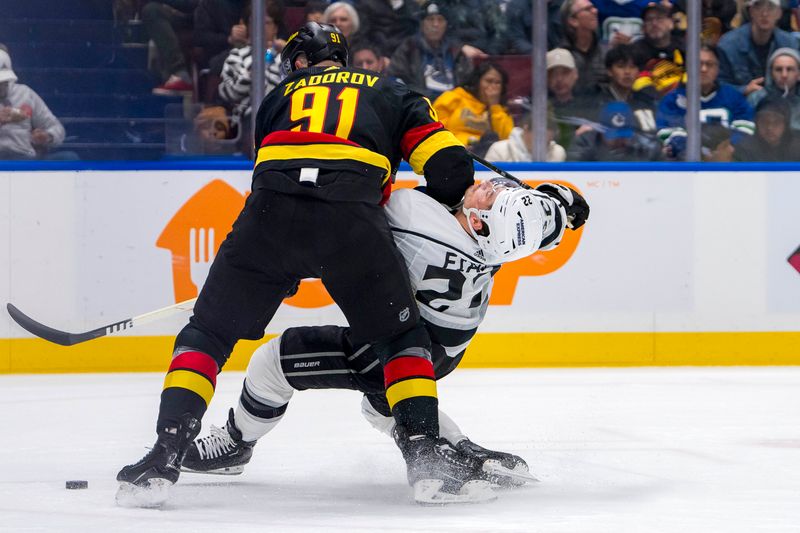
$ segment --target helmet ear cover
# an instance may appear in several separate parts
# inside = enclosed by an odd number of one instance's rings
[[[540,203],[531,191],[522,188],[517,184],[502,183],[498,182],[494,184],[504,188],[497,194],[491,208],[487,210],[463,207],[462,210],[467,217],[469,230],[481,249],[487,263],[496,264],[505,263],[529,256],[537,250],[542,239],[543,223],[544,216]],[[483,230],[477,231],[471,226],[470,215],[475,215],[484,225]]]
[[[298,57],[302,54],[307,58],[309,67],[326,60],[331,60],[339,62],[346,67],[349,62],[349,49],[345,38],[338,28],[330,24],[322,24],[315,22],[308,22],[296,32],[289,37],[282,53],[281,70],[284,76],[298,69],[295,64]]]

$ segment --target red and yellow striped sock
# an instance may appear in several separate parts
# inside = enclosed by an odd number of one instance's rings
[[[386,396],[390,408],[397,423],[406,427],[410,435],[417,435],[421,434],[438,436],[438,403],[436,382],[432,363],[423,357],[400,355],[389,361],[384,367],[384,373]]]
[[[196,351],[187,351],[179,354],[173,358],[165,378],[157,426],[157,432],[166,427],[175,427],[184,413],[190,413],[200,421],[214,394],[218,369],[216,361],[210,356],[202,352]]]

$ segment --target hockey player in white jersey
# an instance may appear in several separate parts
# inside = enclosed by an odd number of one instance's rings
[[[421,315],[433,341],[432,360],[437,381],[455,369],[487,311],[493,276],[503,263],[526,257],[537,251],[557,247],[566,228],[578,229],[588,217],[589,207],[576,191],[556,184],[541,184],[535,189],[524,188],[512,180],[497,178],[473,185],[466,192],[462,209],[453,214],[433,199],[418,190],[402,189],[394,192],[386,208],[394,239],[407,264]],[[414,451],[403,449],[405,427],[396,425],[391,413],[391,373],[384,374],[378,359],[369,346],[352,344],[347,327],[324,326],[291,328],[257,349],[251,358],[238,406],[231,410],[224,428],[211,427],[211,435],[194,441],[183,462],[183,471],[238,475],[251,457],[255,443],[280,421],[295,390],[335,388],[362,391],[362,413],[375,428],[395,438],[404,455]],[[516,455],[484,449],[468,439],[453,420],[439,410],[440,437],[435,451],[454,467],[479,472],[481,480],[448,487],[447,474],[409,467],[408,477],[417,502],[438,503],[480,501],[495,497],[488,485],[518,485],[534,480],[524,460]],[[415,387],[414,379],[407,381],[408,386]]]

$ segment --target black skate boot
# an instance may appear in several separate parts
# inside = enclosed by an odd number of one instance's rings
[[[201,425],[199,421],[187,413],[183,417],[178,428],[166,428],[159,433],[157,440],[150,452],[138,462],[124,467],[116,476],[120,484],[116,499],[118,504],[128,507],[158,507],[168,498],[168,489],[179,479],[181,463],[189,446],[200,430]]]
[[[492,484],[507,487],[521,486],[528,482],[536,482],[540,481],[529,473],[529,468],[525,460],[514,454],[487,449],[466,438],[460,441],[455,445],[456,449],[465,454],[474,457],[482,462],[482,469]]]
[[[394,438],[400,448],[407,465],[408,480],[413,489],[415,502],[426,504],[473,503],[493,500],[497,497],[490,488],[491,483],[482,470],[483,461],[460,452],[445,439],[422,435],[409,436],[403,426],[397,425],[394,430]]]
[[[235,426],[234,410],[230,408],[227,424],[222,428],[211,426],[210,435],[192,442],[187,452],[182,465],[182,471],[189,472],[226,475],[236,475],[242,473],[246,464],[250,461],[256,441],[246,442],[242,440],[242,432]]]

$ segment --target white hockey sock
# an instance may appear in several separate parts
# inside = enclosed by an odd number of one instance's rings
[[[243,440],[250,442],[254,441],[268,433],[281,419],[286,406],[292,397],[294,390],[286,379],[281,368],[279,348],[280,344],[280,336],[259,347],[254,353],[250,360],[242,393],[235,412],[235,420],[236,426],[242,433]]]

